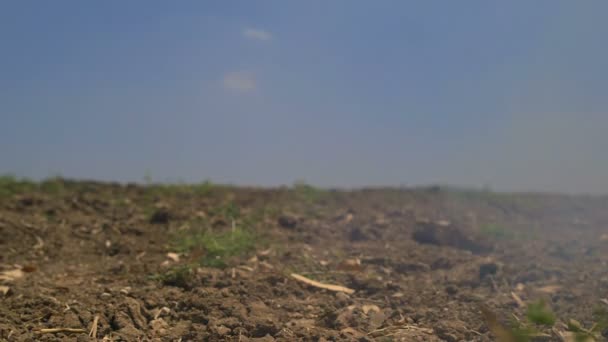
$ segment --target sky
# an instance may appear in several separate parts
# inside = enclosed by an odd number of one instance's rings
[[[38,179],[59,174],[63,177],[123,181],[141,181],[146,174],[157,181],[213,182],[268,186],[291,184],[298,179],[318,186],[345,187],[440,184],[481,187],[488,186],[497,190],[608,193],[608,20],[608,2],[603,0],[421,1],[308,0],[304,1],[96,1],[9,1],[0,1],[0,172]]]

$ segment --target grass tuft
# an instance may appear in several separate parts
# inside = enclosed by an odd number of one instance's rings
[[[174,248],[181,253],[188,253],[194,256],[200,256],[199,264],[205,266],[222,268],[228,266],[232,258],[242,256],[255,249],[256,244],[258,240],[252,229],[258,222],[260,218],[246,217],[243,216],[239,207],[232,202],[215,209],[211,211],[213,216],[221,217],[230,225],[221,229],[213,229],[207,220],[199,220],[192,228],[182,232],[178,235],[174,241]]]
[[[2,175],[0,178],[0,197],[8,197],[17,194],[19,194],[36,190],[37,186],[36,183],[26,179],[19,179],[13,175]]]
[[[61,176],[56,176],[43,180],[40,184],[40,190],[45,193],[51,195],[59,195],[65,191],[65,182]]]
[[[209,230],[194,232],[190,232],[178,238],[176,242],[176,247],[179,252],[187,253],[190,252],[199,252],[203,255],[198,262],[203,266],[223,268],[228,266],[231,258],[243,255],[254,249],[255,245],[255,235],[243,228],[237,227],[229,231],[215,232]]]
[[[480,231],[482,234],[492,238],[501,240],[512,239],[515,237],[515,234],[511,231],[507,229],[500,225],[493,223],[489,223],[491,224],[486,224],[480,227]]]
[[[327,195],[327,191],[322,189],[317,188],[311,185],[310,185],[303,181],[296,181],[293,186],[294,191],[297,197],[304,201],[308,203],[313,203],[319,201]]]
[[[528,309],[527,310],[526,315],[529,321],[537,325],[552,326],[555,324],[556,318],[552,311],[548,308],[543,300],[540,300],[536,302],[528,305]]]
[[[158,277],[163,284],[163,285],[172,286],[178,287],[186,289],[191,288],[192,284],[194,272],[193,268],[189,265],[181,265],[168,270],[162,274]]]
[[[33,192],[41,192],[50,195],[59,195],[63,193],[65,189],[65,181],[59,176],[48,178],[40,182],[36,182],[25,178],[19,178],[9,174],[9,175],[0,175],[0,198],[23,194]]]

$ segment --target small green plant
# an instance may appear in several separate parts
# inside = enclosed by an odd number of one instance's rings
[[[308,203],[312,203],[316,202],[321,199],[327,194],[327,190],[320,189],[308,184],[303,181],[296,181],[293,186],[294,191],[297,197]]]
[[[255,248],[255,238],[253,234],[247,230],[239,227],[236,227],[228,231],[216,232],[208,230],[186,233],[176,240],[176,249],[181,253],[192,252],[195,254],[201,254],[199,263],[204,266],[223,268],[229,265],[230,258],[246,254]]]
[[[596,324],[590,329],[584,328],[581,323],[575,320],[571,319],[567,325],[567,331],[572,332],[575,342],[581,342],[596,341],[599,337],[601,333],[601,330],[597,329],[598,325]]]
[[[228,219],[232,220],[236,220],[240,218],[241,217],[241,213],[240,209],[235,203],[231,202],[221,208],[221,210],[222,214]]]
[[[240,220],[242,216],[240,208],[233,202],[229,202],[223,205],[209,210],[210,217],[211,216],[222,218],[230,222]]]
[[[54,176],[43,180],[40,184],[40,190],[45,193],[52,195],[58,195],[64,192],[65,188],[65,182],[61,176]]]
[[[0,197],[6,197],[27,192],[37,190],[37,184],[29,180],[25,179],[19,179],[13,175],[0,175]]]
[[[9,174],[0,176],[0,189],[7,191],[14,189],[19,182],[19,181],[14,175]]]
[[[153,276],[152,279],[159,280],[163,285],[179,287],[186,289],[191,288],[193,284],[194,272],[194,267],[190,265],[181,265],[172,268],[161,274]]]
[[[261,209],[262,211],[262,216],[267,217],[275,217],[281,214],[281,209],[278,207],[274,205],[267,205]]]
[[[529,304],[526,313],[526,320],[513,320],[509,326],[505,326],[499,322],[497,316],[485,306],[481,307],[482,314],[490,330],[499,342],[528,342],[533,341],[538,337],[549,337],[552,335],[544,333],[541,329],[548,330],[554,326],[557,320],[555,315],[546,305],[542,299],[534,303]],[[570,319],[566,325],[567,341],[584,342],[593,342],[602,340],[601,333],[608,328],[608,311],[602,308],[595,311],[593,315],[596,322],[590,328],[586,328],[578,321]]]
[[[208,195],[213,190],[214,186],[214,185],[211,181],[207,180],[206,181],[196,184],[192,185],[191,188],[194,194],[199,195]]]
[[[506,229],[502,226],[494,223],[491,223],[480,226],[480,232],[485,235],[497,239],[513,239],[516,235],[511,231]]]
[[[539,331],[532,327],[517,321],[511,323],[510,331],[515,342],[528,342],[534,337],[539,335]]]
[[[545,205],[541,194],[509,192],[496,192],[487,186],[480,188],[465,188],[449,186],[442,186],[441,188],[443,189],[448,197],[457,200],[471,201],[484,203],[493,206],[505,209],[521,211],[529,211],[542,210]]]
[[[593,311],[593,316],[597,323],[596,323],[598,327],[602,330],[604,330],[608,328],[608,310],[604,307],[598,307]]]
[[[12,175],[4,175],[0,177],[0,197],[4,197],[19,194],[23,194],[29,192],[37,192],[37,191],[45,193],[49,195],[61,195],[65,190],[66,185],[64,179],[60,176],[56,176],[45,179],[40,182],[36,182],[23,178],[18,178]]]
[[[142,200],[147,204],[151,204],[165,197],[178,196],[206,196],[212,193],[212,191],[217,187],[208,181],[196,184],[189,184],[181,182],[177,183],[153,183],[149,178],[146,182],[143,188]]]
[[[483,305],[481,309],[483,317],[490,330],[498,342],[530,342],[535,337],[541,335],[539,331],[529,322],[513,320],[509,326],[503,325],[498,319],[495,313]]]
[[[148,170],[146,170],[143,177],[144,183],[147,185],[151,185],[152,183],[152,176],[150,171]]]
[[[578,342],[587,342],[600,341],[602,338],[602,332],[608,329],[608,311],[604,308],[599,308],[594,311],[593,315],[595,320],[595,322],[590,328],[586,328],[579,322],[573,319],[569,319],[567,326],[567,330],[572,333],[575,341]]]
[[[552,326],[555,324],[556,318],[552,311],[548,308],[543,300],[540,300],[536,302],[528,305],[528,308],[526,314],[527,319],[532,323],[539,325],[548,326]]]
[[[243,255],[254,249],[257,241],[256,236],[250,229],[255,223],[246,217],[242,217],[240,209],[238,206],[231,202],[212,211],[214,216],[219,216],[228,221],[229,226],[219,230],[212,229],[207,220],[200,220],[194,223],[194,227],[179,234],[174,241],[174,246],[177,251],[183,253],[190,253],[193,255],[200,255],[199,263],[204,266],[217,267],[226,267],[229,263],[231,258]]]

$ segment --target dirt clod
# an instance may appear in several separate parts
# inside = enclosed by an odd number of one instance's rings
[[[436,222],[426,221],[417,222],[418,228],[412,235],[413,240],[419,243],[440,246],[446,246],[466,250],[477,254],[482,253],[486,253],[491,250],[491,246],[486,243],[470,238],[459,229],[452,225],[441,221]]]
[[[494,275],[498,272],[498,268],[499,268],[497,264],[492,262],[488,262],[490,263],[484,263],[479,266],[479,275],[480,279],[484,279],[485,277],[490,275]]]
[[[160,208],[156,210],[155,210],[151,216],[149,221],[153,224],[168,224],[171,218],[171,215],[168,209],[164,208]]]
[[[298,221],[296,217],[289,215],[283,215],[279,217],[277,221],[279,225],[280,226],[287,229],[295,229],[297,225]]]

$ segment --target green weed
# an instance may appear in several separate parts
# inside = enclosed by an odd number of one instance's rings
[[[254,249],[255,245],[255,235],[244,228],[236,227],[229,231],[215,232],[208,230],[186,233],[176,239],[175,246],[178,252],[187,253],[194,252],[195,254],[199,251],[202,255],[199,261],[202,266],[217,267],[222,268],[227,266],[231,258],[243,255]]]
[[[532,323],[539,325],[549,326],[553,326],[555,324],[556,318],[552,311],[548,308],[543,300],[540,300],[536,302],[528,305],[528,308],[526,314],[527,319]]]
[[[507,229],[500,225],[493,223],[488,224],[480,226],[480,233],[487,236],[491,237],[495,239],[512,239],[516,236],[513,232]]]
[[[150,277],[154,280],[159,280],[163,285],[170,286],[180,287],[186,289],[192,288],[194,277],[194,267],[191,265],[181,265],[172,268],[161,274]]]
[[[227,267],[232,258],[244,255],[253,250],[258,242],[257,236],[253,233],[252,228],[258,223],[254,219],[242,216],[240,208],[231,202],[212,211],[213,216],[221,216],[229,222],[230,227],[220,230],[213,230],[207,220],[198,220],[193,227],[179,234],[174,241],[174,246],[177,251],[183,253],[190,253],[194,255],[200,255],[199,263],[204,266],[217,267]]]
[[[13,175],[2,175],[0,178],[0,197],[4,197],[38,191],[51,195],[58,195],[64,192],[65,188],[65,181],[59,176],[48,178],[40,182],[35,182],[25,178],[18,178]]]
[[[313,203],[318,201],[326,196],[328,192],[326,190],[320,189],[308,184],[303,181],[296,181],[293,186],[293,189],[297,197],[302,200],[309,203]]]
[[[505,326],[500,323],[494,313],[484,306],[481,309],[484,319],[490,330],[497,339],[497,341],[504,342],[529,342],[540,336],[549,337],[540,328],[547,330],[554,327],[557,319],[553,312],[549,309],[543,301],[540,300],[536,302],[528,305],[525,320],[513,320],[509,326]],[[586,328],[576,320],[570,319],[566,328],[575,342],[593,342],[602,340],[602,332],[608,328],[608,311],[603,308],[595,311],[593,315],[596,322],[590,328]]]
[[[169,183],[155,183],[147,182],[144,188],[144,200],[147,202],[153,202],[160,198],[175,196],[208,196],[217,187],[209,181],[196,184],[176,183],[175,184]]]
[[[0,178],[0,197],[6,197],[11,196],[16,194],[20,194],[36,190],[38,185],[34,182],[26,179],[20,179],[12,175],[2,175]]]
[[[65,182],[61,176],[56,176],[49,178],[42,181],[39,186],[41,191],[50,195],[58,195],[65,192]]]
[[[605,308],[601,307],[594,311],[593,315],[595,322],[590,328],[586,328],[579,322],[575,320],[570,319],[567,324],[567,330],[574,334],[574,338],[576,342],[580,342],[599,341],[602,339],[602,334],[608,327],[608,312]]]
[[[499,192],[492,191],[488,186],[480,189],[470,188],[464,188],[449,186],[442,186],[441,188],[445,190],[448,196],[458,200],[481,202],[505,209],[531,211],[543,209],[544,204],[542,198],[539,194],[529,193]]]
[[[211,211],[211,214],[225,218],[223,219],[232,220],[239,220],[241,217],[241,211],[239,207],[233,202],[228,202],[228,203]]]
[[[152,175],[150,171],[148,170],[146,170],[143,177],[144,183],[147,185],[151,185],[153,180],[152,179]]]
[[[214,188],[214,184],[211,181],[207,180],[206,181],[196,184],[192,185],[191,188],[194,194],[199,195],[207,195],[211,193]]]

